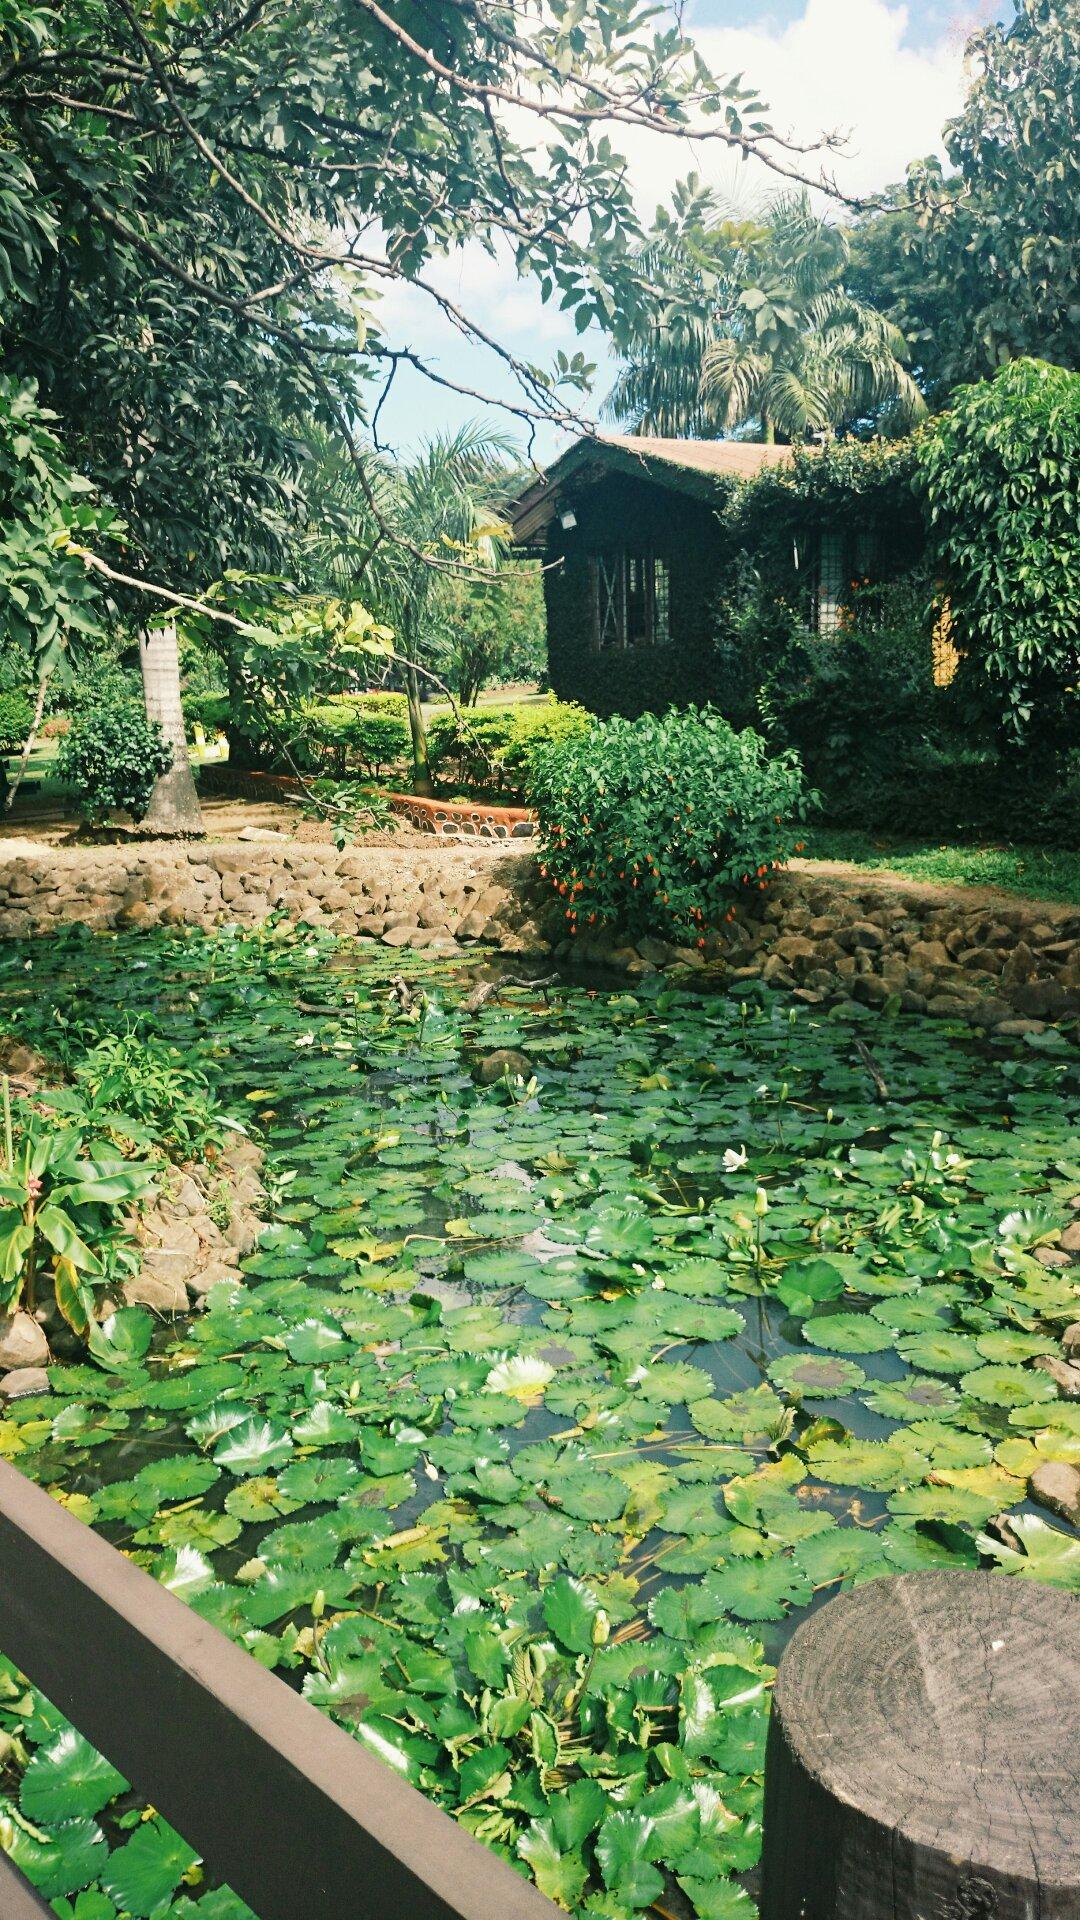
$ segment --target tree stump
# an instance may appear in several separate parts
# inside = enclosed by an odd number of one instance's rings
[[[1066,1592],[1015,1577],[945,1570],[873,1581],[828,1603],[797,1630],[779,1666],[769,1737],[765,1797],[762,1920],[1077,1920],[1080,1915],[1080,1603]]]

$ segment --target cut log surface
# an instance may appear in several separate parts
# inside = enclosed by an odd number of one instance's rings
[[[917,1573],[868,1583],[827,1603],[798,1629],[781,1661],[774,1696],[766,1776],[762,1920],[1080,1920],[1080,1602],[1065,1592],[1015,1577],[958,1571]]]

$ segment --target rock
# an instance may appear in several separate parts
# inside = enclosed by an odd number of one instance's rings
[[[187,1284],[189,1293],[197,1299],[201,1299],[215,1286],[222,1284],[241,1284],[243,1277],[238,1268],[230,1266],[221,1260],[212,1260],[192,1274]]]
[[[46,1393],[50,1391],[50,1385],[48,1373],[44,1367],[28,1366],[14,1369],[0,1378],[0,1395],[9,1400],[26,1396]]]
[[[1061,1248],[1069,1254],[1080,1258],[1080,1220],[1070,1224],[1061,1235],[1060,1244]]]
[[[1032,1499],[1073,1525],[1080,1525],[1080,1469],[1061,1461],[1047,1461],[1029,1477],[1028,1492]]]
[[[530,1078],[533,1072],[533,1063],[529,1056],[517,1049],[504,1048],[495,1050],[476,1063],[473,1069],[473,1077],[480,1085],[492,1085],[501,1080],[504,1076]]]
[[[123,1291],[125,1304],[132,1306],[144,1306],[163,1314],[187,1313],[189,1303],[186,1282],[178,1276],[170,1277],[149,1272],[144,1268],[140,1274],[124,1284]]]
[[[1053,1021],[1061,1017],[1071,1009],[1075,996],[1056,980],[1037,980],[1017,987],[1012,994],[1013,1004],[1021,1014],[1034,1018]]]
[[[857,976],[852,984],[852,996],[862,1004],[879,1008],[884,1007],[891,996],[892,990],[889,983],[882,977],[871,973]]]
[[[1036,965],[1034,953],[1026,941],[1022,940],[1016,944],[1006,961],[1002,973],[1002,980],[1009,985],[1020,985],[1032,979]]]
[[[288,844],[288,836],[284,833],[274,829],[255,826],[246,826],[239,830],[236,837],[239,841],[250,842],[275,842]]]
[[[1071,1359],[1075,1358],[1080,1359],[1080,1320],[1066,1327],[1062,1336],[1062,1348],[1067,1358]]]
[[[402,948],[416,943],[420,932],[419,927],[414,923],[405,923],[388,927],[382,936],[382,943],[392,948]]]
[[[637,941],[637,954],[657,968],[664,965],[673,958],[674,949],[669,943],[655,936],[645,935]]]
[[[0,1369],[7,1371],[45,1366],[49,1358],[49,1348],[44,1332],[33,1317],[25,1311],[19,1311],[0,1317]]]
[[[884,931],[875,923],[869,920],[856,920],[841,929],[838,936],[841,944],[849,950],[853,948],[880,949],[885,943]]]
[[[927,1003],[927,1010],[930,1014],[940,1017],[961,1016],[967,1013],[969,1003],[963,998],[957,995],[941,992],[930,997]]]
[[[473,941],[482,938],[487,919],[485,915],[474,909],[465,915],[458,924],[456,928],[456,937],[460,940]]]
[[[1080,1399],[1080,1365],[1052,1356],[1045,1356],[1036,1357],[1034,1365],[1048,1374],[1055,1382],[1066,1399],[1071,1400]]]
[[[943,942],[934,940],[916,940],[909,949],[909,959],[912,965],[934,971],[947,967],[950,962],[950,957]]]
[[[1072,1263],[1070,1255],[1059,1247],[1045,1246],[1035,1248],[1035,1257],[1039,1264],[1048,1269],[1062,1269],[1071,1267]]]
[[[42,1079],[50,1074],[50,1068],[45,1056],[11,1036],[0,1036],[0,1069],[14,1076]]]
[[[1017,1018],[1000,1022],[995,1029],[995,1035],[1010,1038],[1044,1033],[1047,1029],[1044,1022],[1026,1018]]]

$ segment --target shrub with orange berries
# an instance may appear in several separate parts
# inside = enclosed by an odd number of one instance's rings
[[[752,729],[736,732],[715,710],[706,708],[592,723],[587,732],[538,745],[531,759],[528,796],[539,818],[541,864],[554,888],[572,903],[566,914],[571,926],[605,924],[631,936],[649,932],[701,947],[707,927],[734,916],[733,899],[765,890],[793,851],[792,832],[807,816],[814,797],[807,792],[798,758],[793,752],[774,753]]]

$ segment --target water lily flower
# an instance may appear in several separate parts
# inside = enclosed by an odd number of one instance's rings
[[[744,1145],[738,1150],[731,1148],[726,1149],[722,1157],[722,1164],[726,1172],[735,1172],[747,1165],[747,1151]]]

